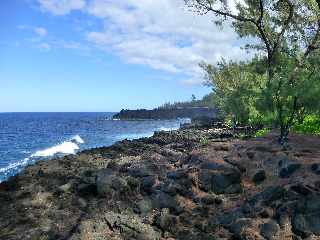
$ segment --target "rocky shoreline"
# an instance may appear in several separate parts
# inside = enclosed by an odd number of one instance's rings
[[[242,140],[233,136],[233,132],[222,126],[212,128],[189,128],[168,132],[157,132],[151,137],[131,141],[125,140],[111,146],[83,151],[77,154],[47,161],[41,161],[25,169],[22,173],[0,184],[0,239],[12,240],[17,239],[68,239],[72,240],[79,239],[87,240],[92,239],[139,239],[143,240],[162,239],[290,239],[320,239],[320,137],[294,135],[290,136],[290,143],[284,147],[278,145],[272,134],[264,138]]]

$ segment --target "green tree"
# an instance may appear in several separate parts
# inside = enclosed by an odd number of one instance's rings
[[[240,37],[253,37],[259,42],[245,46],[249,49],[254,49],[263,52],[265,56],[267,79],[266,87],[262,94],[265,99],[265,103],[271,103],[268,111],[274,111],[277,117],[277,121],[280,126],[281,134],[279,140],[282,142],[286,139],[290,128],[299,114],[305,107],[298,90],[301,85],[307,79],[310,72],[305,73],[311,58],[318,55],[320,44],[320,0],[245,0],[241,3],[237,3],[237,13],[231,11],[227,1],[223,0],[185,0],[187,4],[201,14],[205,14],[209,12],[213,13],[220,18],[216,23],[221,25],[225,20],[231,20],[234,28]]]
[[[215,104],[222,112],[224,116],[231,119],[235,125],[240,124],[247,124],[259,118],[260,114],[256,107],[258,99],[261,94],[262,89],[265,87],[266,81],[266,74],[260,73],[257,68],[259,60],[256,58],[250,62],[243,62],[237,63],[232,61],[228,62],[224,60],[221,61],[215,66],[203,63],[199,65],[204,69],[206,75],[206,84],[212,87],[214,94],[214,100]]]

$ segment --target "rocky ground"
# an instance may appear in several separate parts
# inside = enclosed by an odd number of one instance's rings
[[[96,240],[137,239],[143,240],[160,239],[280,239],[320,239],[320,137],[291,135],[289,144],[285,146],[278,145],[273,134],[264,138],[241,140],[233,137],[229,130],[221,128],[213,129],[187,129],[170,132],[158,132],[153,137],[130,141],[122,141],[110,147],[94,149],[58,159],[43,161],[28,167],[19,175],[0,185],[0,239],[6,240],[17,239],[69,239]]]

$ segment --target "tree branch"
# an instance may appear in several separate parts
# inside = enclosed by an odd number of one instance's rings
[[[207,0],[207,4],[205,4],[200,0],[196,0],[197,4],[199,5],[207,11],[210,12],[208,11],[214,12],[214,13],[222,16],[231,18],[235,20],[237,20],[243,22],[250,22],[255,24],[256,23],[255,19],[252,18],[248,18],[232,14],[232,13],[222,11],[218,9],[214,9],[212,6],[211,2]]]
[[[320,9],[320,0],[316,0],[318,5],[319,11]]]
[[[286,0],[287,5],[288,3],[289,9],[289,13],[287,19],[286,19],[280,32],[277,36],[275,41],[273,50],[276,51],[278,48],[283,36],[285,32],[289,26],[291,21],[292,21],[294,12],[294,5],[289,1],[291,0]]]

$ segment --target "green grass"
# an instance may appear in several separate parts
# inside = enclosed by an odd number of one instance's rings
[[[314,115],[309,115],[305,117],[303,123],[298,123],[294,125],[292,129],[294,132],[307,134],[320,135],[320,116]]]
[[[259,130],[254,134],[254,137],[263,137],[267,135],[271,130],[268,128],[264,128]]]

